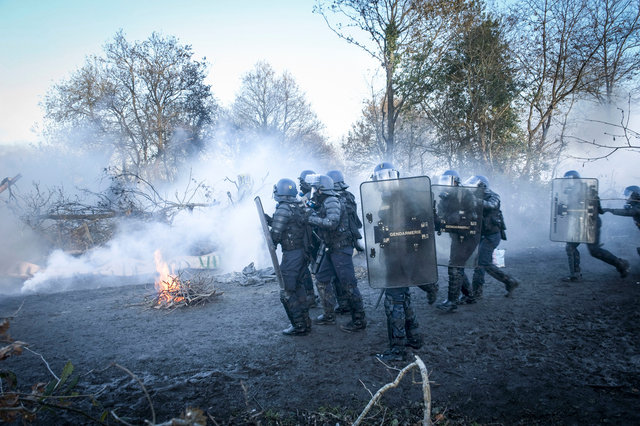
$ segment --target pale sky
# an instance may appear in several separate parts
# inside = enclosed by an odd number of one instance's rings
[[[203,0],[165,1],[89,0],[0,0],[0,145],[38,141],[38,136],[32,129],[42,119],[43,111],[38,105],[50,87],[84,64],[85,57],[92,54],[102,55],[102,48],[121,28],[128,40],[144,40],[154,31],[177,37],[181,43],[191,45],[196,59],[206,58],[210,65],[208,83],[212,85],[213,95],[225,106],[229,106],[240,86],[242,74],[252,70],[257,61],[266,60],[279,73],[286,70],[291,73],[320,119],[326,126],[326,134],[333,142],[346,134],[352,124],[359,118],[363,100],[369,97],[371,80],[378,69],[376,62],[360,49],[340,39],[329,29],[321,16],[312,12],[314,0],[247,0],[243,1]]]

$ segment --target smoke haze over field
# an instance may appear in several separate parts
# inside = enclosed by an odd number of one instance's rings
[[[287,177],[296,181],[301,170],[310,169],[320,173],[336,168],[341,169],[341,165],[291,159],[267,141],[260,141],[253,150],[236,159],[224,153],[223,147],[215,145],[197,159],[189,163],[190,170],[181,170],[181,176],[169,187],[158,187],[164,198],[176,201],[184,191],[190,179],[212,187],[213,201],[211,207],[196,207],[193,211],[185,210],[176,215],[171,226],[161,223],[124,220],[119,224],[118,233],[108,244],[93,249],[77,257],[58,251],[50,252],[50,244],[25,226],[6,205],[10,195],[8,191],[0,194],[2,220],[0,227],[5,243],[0,250],[0,270],[5,270],[11,262],[24,261],[36,263],[43,269],[21,287],[22,292],[49,292],[75,289],[91,280],[73,280],[74,276],[99,273],[116,277],[127,275],[147,277],[154,275],[153,252],[159,248],[166,260],[183,256],[214,252],[219,256],[221,272],[239,271],[253,261],[258,269],[270,266],[270,261],[261,232],[253,197],[259,195],[268,214],[272,214],[276,204],[271,197],[273,185],[281,178]],[[4,147],[0,155],[1,177],[22,174],[22,178],[11,190],[17,195],[24,195],[33,190],[33,183],[38,183],[41,189],[62,186],[67,195],[79,194],[78,190],[104,191],[110,183],[104,178],[103,169],[108,165],[109,153],[77,154],[57,151],[50,147],[28,148]],[[532,247],[549,244],[549,185],[535,186],[493,175],[490,185],[501,197],[507,228],[508,241],[501,243],[501,248]],[[576,169],[582,177],[598,178],[603,205],[623,207],[622,190],[629,185],[640,185],[639,150],[628,149],[619,151],[604,159],[591,161],[568,157],[558,163],[554,176],[561,177],[566,170]],[[581,117],[607,117],[600,120],[577,120],[568,134],[579,139],[601,143],[613,143],[612,134],[620,135],[618,114],[604,115],[592,108],[579,111]],[[604,243],[610,232],[638,240],[638,234],[628,219],[605,215],[603,219]],[[574,141],[567,147],[571,157],[591,157],[599,155],[591,145]],[[345,174],[345,180],[359,201],[359,184],[369,178],[371,171],[367,168],[354,175]],[[238,187],[240,175],[249,175],[252,182],[248,191]],[[463,180],[477,171],[459,170]],[[630,129],[640,129],[640,123],[630,122]],[[212,200],[192,199],[193,203],[204,203]],[[113,284],[126,284],[132,281],[116,280]],[[444,169],[429,174],[432,179]]]
[[[296,180],[301,170],[309,168],[324,172],[327,167],[312,161],[303,164],[285,160],[287,156],[263,141],[253,152],[249,152],[237,161],[220,155],[218,147],[214,147],[199,159],[190,163],[192,170],[183,170],[183,174],[169,187],[156,187],[165,199],[178,202],[190,180],[203,183],[212,189],[213,200],[210,207],[197,207],[192,210],[182,210],[174,218],[172,224],[123,220],[119,225],[117,235],[104,246],[95,248],[78,257],[56,250],[45,259],[42,255],[35,260],[28,247],[10,258],[38,262],[43,269],[23,284],[22,292],[47,292],[75,289],[82,280],[73,281],[74,276],[96,273],[106,275],[132,275],[148,276],[154,274],[153,252],[160,249],[166,261],[190,255],[199,255],[215,252],[219,259],[221,272],[239,271],[253,261],[258,268],[269,267],[270,261],[260,228],[254,197],[260,195],[266,212],[271,215],[276,207],[271,195],[273,186],[280,178],[287,177]],[[104,157],[92,158],[88,156],[61,156],[57,161],[55,153],[40,154],[36,151],[22,149],[4,153],[0,157],[3,171],[8,174],[20,172],[24,177],[12,188],[16,195],[23,195],[33,190],[32,183],[39,183],[43,188],[63,185],[65,193],[69,195],[79,193],[78,189],[88,189],[95,192],[104,191],[109,183],[102,173],[107,164]],[[22,234],[31,232],[22,225],[4,228],[4,240],[14,244],[2,248],[1,258],[7,258],[8,253],[16,252],[16,245],[24,245],[27,241]],[[240,175],[249,175],[251,184],[246,188],[240,186]],[[212,200],[192,199],[191,203],[205,203]],[[11,216],[11,212],[5,209],[3,215]],[[7,193],[3,193],[3,202],[8,199]]]

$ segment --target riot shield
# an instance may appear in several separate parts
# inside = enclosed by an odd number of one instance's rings
[[[265,215],[261,201],[260,196],[254,198],[257,208],[262,228],[264,238],[268,248],[271,258],[276,276],[281,290],[285,289],[284,288],[284,282],[278,259],[276,252],[276,248],[271,237],[270,231],[266,220]]]
[[[598,212],[598,179],[578,178],[557,178],[552,181],[550,241],[581,243],[595,243]]]
[[[372,288],[382,288],[405,287],[437,282],[438,276],[435,251],[433,206],[429,177],[419,177],[363,182],[360,186],[361,203],[363,214],[363,226],[369,283]]]
[[[477,187],[469,187],[442,185],[432,185],[432,191],[436,206],[436,223],[439,227],[439,231],[435,238],[437,258],[437,265],[444,266],[462,267],[473,268],[477,263],[477,249],[481,234],[482,218],[483,209],[482,204],[482,196]]]

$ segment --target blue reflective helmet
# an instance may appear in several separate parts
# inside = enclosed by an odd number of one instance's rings
[[[640,200],[640,187],[636,186],[637,185],[633,185],[625,188],[624,192],[624,196],[629,198],[631,200],[635,201]]]
[[[396,179],[400,177],[399,172],[395,168],[392,163],[388,162],[382,162],[375,167],[372,175],[370,176],[373,181],[385,180],[390,179]]]
[[[438,185],[456,186],[460,184],[461,179],[457,171],[453,170],[446,170],[438,179]]]
[[[311,190],[311,188],[309,184],[306,179],[310,175],[314,174],[316,173],[312,170],[306,169],[308,170],[303,170],[298,178],[300,185],[301,194],[299,195],[303,195]]]
[[[580,174],[576,171],[574,170],[570,170],[566,172],[565,173],[563,177],[564,178],[571,178],[578,179],[580,178]]]
[[[334,183],[333,179],[326,175],[315,175],[315,179],[311,183],[311,188],[317,191],[321,191],[323,194],[336,195],[334,191]]]
[[[337,190],[343,190],[349,188],[347,187],[349,186],[344,183],[344,177],[341,171],[337,170],[331,170],[326,173],[326,175],[333,179],[334,183],[334,189]]]
[[[489,188],[489,182],[487,178],[485,176],[481,175],[474,175],[467,179],[463,184],[463,186],[479,187],[481,186],[487,188]]]
[[[293,180],[284,178],[279,180],[273,189],[273,197],[277,202],[286,201],[296,201],[297,190],[295,182]]]

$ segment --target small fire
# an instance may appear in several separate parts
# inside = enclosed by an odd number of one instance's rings
[[[182,290],[179,277],[171,272],[169,266],[163,259],[160,250],[156,250],[154,253],[154,259],[158,275],[155,281],[155,287],[158,293],[158,305],[163,304],[167,304],[171,302],[181,302],[185,298],[178,295],[182,292]]]

